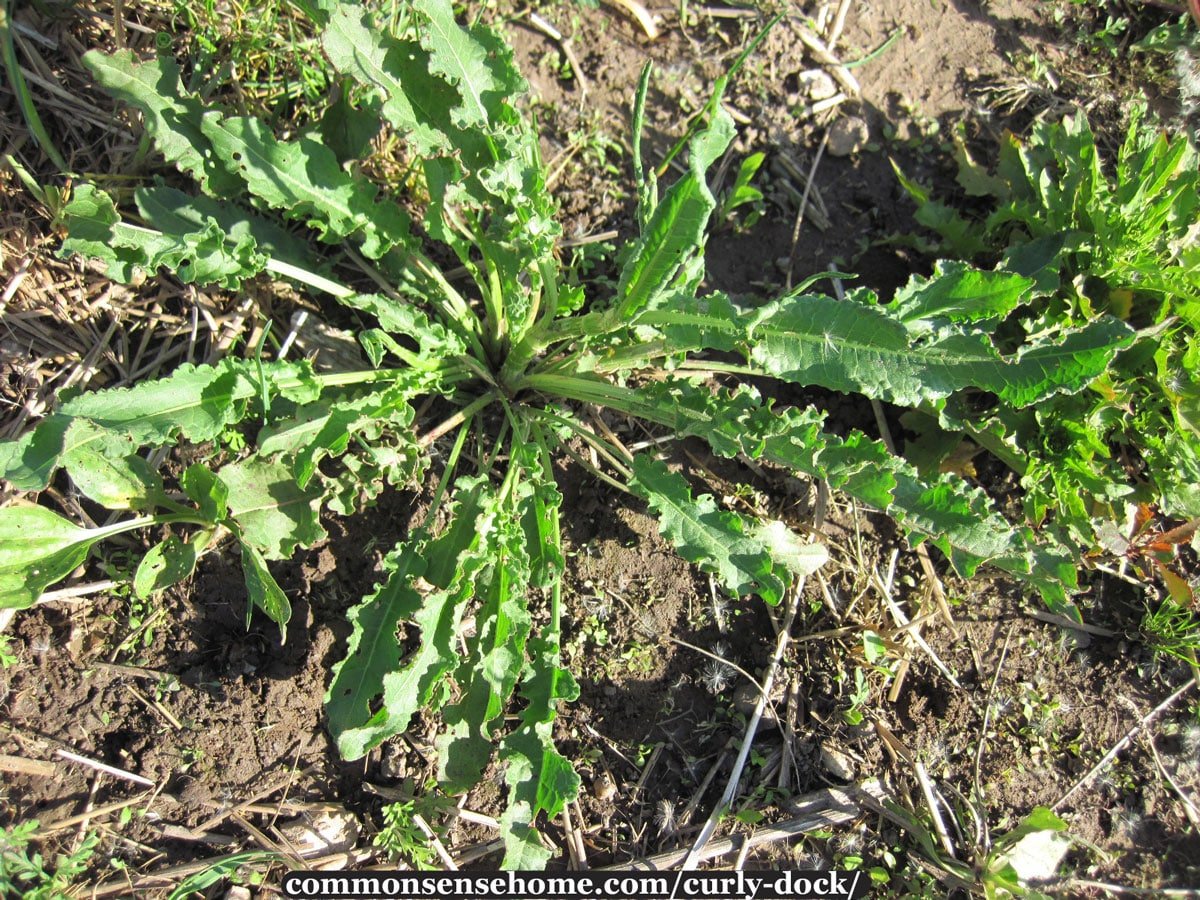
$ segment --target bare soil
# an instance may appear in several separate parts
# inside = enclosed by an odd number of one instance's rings
[[[912,661],[897,697],[864,656],[863,633],[890,634],[896,625],[878,583],[910,617],[933,607],[929,577],[885,516],[854,508],[835,495],[819,527],[835,555],[824,584],[807,584],[780,679],[777,714],[792,726],[762,729],[739,805],[768,822],[787,817],[787,797],[840,782],[821,750],[838,752],[856,781],[879,779],[896,800],[928,818],[913,765],[920,762],[959,815],[950,828],[961,853],[977,845],[961,796],[980,794],[991,835],[1001,835],[1037,806],[1055,807],[1076,839],[1062,871],[1084,879],[1150,889],[1200,884],[1200,843],[1160,765],[1192,799],[1200,787],[1195,697],[1183,697],[1091,778],[1092,766],[1191,675],[1184,666],[1157,661],[1135,638],[1142,600],[1123,583],[1096,577],[1082,599],[1086,618],[1111,636],[1067,630],[1032,617],[1039,600],[990,572],[967,585],[933,560],[950,601],[954,628],[935,616],[922,628],[929,650],[897,643],[889,648]],[[53,762],[53,775],[4,771],[0,823],[59,822],[133,797],[132,816],[97,812],[83,823],[104,838],[89,879],[114,896],[165,896],[167,887],[222,853],[280,843],[276,825],[334,802],[358,822],[354,864],[366,864],[384,797],[424,789],[433,773],[428,720],[356,764],[341,762],[322,724],[322,696],[347,634],[345,611],[372,585],[381,558],[420,507],[421,493],[389,491],[376,507],[349,521],[325,521],[329,541],[272,570],[296,608],[285,640],[260,617],[245,628],[245,594],[235,555],[212,553],[191,581],[142,609],[122,589],[45,605],[17,614],[7,629],[17,661],[0,672],[0,754]],[[918,231],[891,165],[949,190],[953,176],[943,138],[956,127],[979,148],[1048,104],[1083,100],[1101,117],[1118,115],[1119,94],[1102,67],[1083,60],[1042,3],[899,0],[891,4],[853,3],[836,54],[861,60],[901,30],[890,49],[851,70],[863,93],[827,114],[812,114],[805,73],[819,68],[787,20],[776,27],[731,86],[728,100],[741,122],[736,155],[765,151],[763,217],[747,228],[734,216],[709,241],[710,287],[760,295],[834,265],[884,294],[931,264],[897,236]],[[559,471],[569,558],[564,645],[583,695],[560,714],[557,738],[585,779],[577,818],[593,865],[621,863],[687,843],[723,787],[747,715],[734,700],[743,680],[693,648],[700,647],[760,677],[770,658],[781,612],[716,597],[707,577],[676,557],[638,505],[568,465]],[[618,245],[634,231],[628,157],[629,106],[642,65],[655,61],[647,151],[661,155],[759,26],[758,17],[717,17],[696,6],[685,24],[674,7],[657,8],[664,35],[653,43],[617,7],[564,4],[541,10],[570,39],[583,79],[553,40],[521,19],[506,25],[529,81],[570,239],[615,230]],[[14,181],[3,187],[5,221],[26,223],[30,233],[5,236],[5,280],[28,259],[30,270],[6,315],[0,378],[7,398],[23,404],[49,351],[8,317],[70,317],[53,297],[95,294],[96,279],[51,258],[55,239]],[[753,851],[751,864],[796,867],[861,864],[900,870],[916,851],[916,840],[885,818],[865,814],[854,826]],[[689,441],[674,458],[721,498],[762,508],[803,528],[814,525],[816,486],[717,459]],[[1030,94],[1026,106],[996,110],[997,92],[1021,86],[1028,55],[1036,54],[1062,75],[1062,97]],[[879,431],[867,401],[798,391],[779,399],[823,405],[835,430]],[[818,151],[838,117],[861,116],[870,132],[866,144],[846,157]],[[452,855],[478,849],[497,836],[484,826],[451,820],[441,838]],[[154,790],[54,756],[62,748],[149,779]],[[149,284],[139,290],[187,327],[182,296]],[[470,810],[495,814],[499,798],[492,778],[464,800]],[[92,583],[129,562],[117,551],[79,575]],[[984,485],[999,495],[1012,490],[1011,477],[985,470]],[[83,339],[58,351],[64,370],[87,352]],[[806,189],[820,211],[797,224],[799,199]],[[916,880],[891,885],[897,895],[934,888]],[[69,847],[78,827],[72,825],[45,848]],[[134,890],[144,874],[165,870],[164,879]],[[855,669],[865,674],[865,694],[854,701]],[[559,823],[548,823],[548,837],[563,846]],[[105,329],[103,308],[84,329]],[[495,866],[494,854],[473,856],[475,865]],[[1063,894],[1098,893],[1077,884]]]

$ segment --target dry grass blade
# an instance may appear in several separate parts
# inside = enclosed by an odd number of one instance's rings
[[[413,813],[413,821],[424,834],[439,857],[446,866],[448,870],[457,871],[458,867],[439,837],[420,814]]]
[[[827,48],[832,52],[835,48],[843,32],[846,22],[847,17],[852,0],[840,0],[838,8],[835,16],[827,34],[826,43]]]
[[[935,796],[934,788],[922,762],[916,761],[912,767],[921,789],[923,797],[930,812],[932,823],[943,849],[950,858],[956,858],[954,847],[942,817],[939,804]]]
[[[536,12],[531,12],[528,17],[531,24],[539,31],[558,44],[572,70],[580,89],[579,103],[584,102],[590,90],[590,86],[583,69],[573,49],[571,40],[567,38],[557,29]]]
[[[17,58],[13,24],[10,18],[8,0],[0,0],[0,51],[9,82],[15,95],[29,131],[48,158],[61,171],[67,171],[69,167],[55,146],[41,119],[28,88],[24,71]]]
[[[731,807],[759,724],[768,702],[768,698],[785,649],[788,643],[803,589],[805,579],[801,576],[790,592],[788,611],[783,624],[779,631],[774,652],[759,692],[759,697],[749,721],[726,788],[681,865],[685,869],[695,869],[702,856],[705,846],[715,830],[722,815]]]
[[[1045,610],[1032,610],[1027,613],[1031,618],[1068,629],[1102,637],[1114,637],[1119,633],[1112,630],[1087,623],[1078,622],[1063,616],[1057,615]]]
[[[660,32],[652,14],[637,0],[608,0],[609,4],[619,7],[630,15],[636,20],[650,40],[656,40],[659,36]]]
[[[1190,679],[1144,716],[1082,777],[1051,807],[1056,813],[1071,796],[1091,782],[1124,748],[1128,746],[1139,733],[1197,685],[1195,679]]]
[[[111,590],[118,586],[118,582],[111,580],[102,581],[68,587],[44,593],[38,598],[37,603],[42,604],[74,600]]]
[[[827,128],[819,145],[806,179],[803,193],[799,202],[797,216],[795,220],[791,237],[791,247],[789,254],[785,285],[786,289],[790,291],[793,283],[793,276],[801,231],[808,205],[810,192],[812,191],[816,173],[829,141],[830,129]]]
[[[848,96],[855,98],[861,95],[861,88],[857,80],[834,54],[820,37],[798,21],[792,19],[789,23],[801,41],[809,50],[815,59],[827,67],[831,76]]]
[[[713,764],[709,768],[701,782],[678,818],[677,828],[681,828],[687,825],[702,799],[718,773],[723,767],[730,753],[723,749]]]
[[[76,826],[87,818],[95,819],[112,814],[141,803],[146,802],[148,807],[155,795],[143,793],[137,796],[95,808],[85,814],[80,814],[44,824],[39,827],[39,834],[44,835]]]
[[[53,763],[0,753],[0,772],[28,775],[36,777],[54,777],[58,772],[57,768]]]
[[[749,845],[751,849],[768,844],[791,839],[809,833],[845,824],[858,818],[862,813],[859,797],[881,798],[884,792],[878,782],[871,781],[860,785],[856,794],[832,788],[821,790],[796,798],[788,808],[793,817],[771,826],[756,829],[746,836],[709,841],[697,858],[697,863],[720,858],[739,851],[743,845]],[[689,850],[679,849],[604,868],[599,871],[625,869],[657,871],[681,868],[689,854]]]
[[[1193,800],[1180,785],[1167,769],[1162,760],[1155,746],[1153,738],[1149,737],[1146,741],[1159,772],[1163,778],[1170,786],[1179,799],[1186,815],[1194,830],[1200,833],[1200,813]]]

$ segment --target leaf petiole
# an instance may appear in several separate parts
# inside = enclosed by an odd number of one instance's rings
[[[478,412],[499,398],[499,393],[494,390],[481,396],[454,414],[421,437],[418,441],[418,445],[424,448],[429,446],[459,425],[467,421]]]

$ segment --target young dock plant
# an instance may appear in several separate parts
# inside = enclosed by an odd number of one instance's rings
[[[1131,336],[1128,326],[1109,318],[1002,346],[992,330],[1028,293],[1029,279],[950,265],[913,282],[886,306],[862,290],[841,301],[803,290],[756,305],[701,291],[706,224],[716,204],[705,175],[731,144],[734,123],[720,104],[723,82],[676,152],[689,155],[685,173],[663,190],[642,166],[637,139],[651,73],[644,73],[634,111],[640,234],[628,249],[615,293],[591,297],[560,269],[555,248],[558,231],[535,135],[514,104],[524,85],[503,42],[486,27],[460,28],[448,0],[414,0],[385,31],[360,6],[329,1],[315,6],[327,58],[410,149],[420,214],[413,216],[313,134],[282,141],[258,121],[232,115],[184,91],[174,61],[92,52],[84,58],[102,87],[139,111],[157,149],[200,187],[195,196],[156,183],[136,189],[124,218],[107,192],[82,184],[65,210],[65,252],[102,260],[116,280],[163,268],[182,281],[236,287],[262,271],[290,278],[353,309],[367,325],[358,336],[371,365],[359,371],[316,371],[306,362],[231,358],[121,390],[61,397],[57,409],[20,440],[0,446],[0,473],[17,490],[37,492],[64,472],[87,499],[132,515],[102,528],[79,527],[41,505],[20,501],[0,510],[0,598],[23,607],[77,566],[97,540],[150,525],[166,536],[146,554],[133,579],[139,594],[161,590],[191,574],[201,554],[226,535],[240,548],[250,604],[284,627],[291,610],[268,565],[322,539],[321,512],[352,513],[392,486],[435,480],[432,509],[386,557],[381,581],[349,614],[353,630],[326,697],[329,728],[346,758],[357,758],[409,726],[418,712],[440,713],[440,776],[447,791],[463,791],[478,782],[497,748],[509,794],[503,819],[507,866],[542,866],[548,855],[534,827],[538,814],[556,815],[577,790],[578,778],[551,739],[557,705],[577,695],[576,679],[560,665],[561,505],[553,464],[564,453],[649,506],[682,556],[711,572],[727,592],[778,602],[794,576],[819,566],[825,553],[780,523],[726,512],[650,451],[631,453],[602,421],[597,407],[681,437],[698,437],[723,457],[743,456],[828,483],[893,516],[917,540],[929,539],[966,575],[986,560],[1028,581],[1059,606],[1075,582],[1072,559],[999,516],[982,492],[949,475],[929,480],[862,433],[833,437],[817,411],[776,406],[748,381],[811,384],[934,409],[957,395],[987,392],[1023,408],[1090,383]],[[207,461],[188,465],[172,492],[137,453],[185,443],[214,448]],[[315,247],[267,216],[307,226]],[[238,428],[249,443],[237,454],[220,439]],[[452,282],[434,259],[451,259],[467,279]],[[574,448],[595,449],[594,466]]]
[[[1171,138],[1134,107],[1123,143],[1106,161],[1083,113],[1036,125],[1026,140],[1005,133],[994,172],[974,163],[961,145],[959,183],[969,195],[983,198],[989,213],[984,219],[970,219],[906,179],[902,182],[918,203],[917,219],[939,234],[945,249],[1033,280],[1025,302],[1010,315],[1005,330],[1024,334],[1082,326],[1114,315],[1136,329],[1136,337],[1087,391],[1057,396],[1035,408],[952,403],[912,426],[926,431],[925,445],[945,455],[965,436],[994,454],[1020,476],[1028,520],[1056,530],[1077,546],[1099,549],[1114,523],[1125,529],[1125,507],[1150,503],[1167,516],[1187,520],[1200,516],[1200,321],[1200,155],[1182,134]]]

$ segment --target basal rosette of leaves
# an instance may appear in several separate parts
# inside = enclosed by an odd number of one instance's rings
[[[61,397],[56,409],[21,439],[0,445],[0,473],[13,488],[33,494],[65,476],[91,502],[129,514],[106,527],[85,528],[26,498],[0,509],[0,604],[27,607],[110,535],[153,527],[160,538],[137,567],[133,587],[144,596],[184,580],[219,542],[239,548],[250,603],[284,628],[291,610],[268,565],[324,538],[320,517],[361,512],[388,485],[435,484],[430,511],[385,558],[380,580],[348,614],[353,629],[326,696],[328,725],[342,754],[353,760],[409,727],[417,713],[440,715],[439,768],[445,790],[467,791],[497,756],[509,791],[503,821],[507,867],[541,867],[549,857],[534,826],[539,813],[554,816],[577,792],[579,779],[552,741],[556,709],[579,691],[560,661],[562,498],[552,473],[559,455],[571,456],[651,510],[682,556],[711,573],[726,591],[778,603],[793,579],[820,566],[826,553],[786,526],[725,510],[649,451],[632,453],[587,411],[596,406],[682,438],[697,437],[722,457],[744,456],[830,485],[891,515],[916,541],[929,540],[966,576],[986,562],[1010,572],[1062,608],[1076,583],[1073,557],[999,514],[982,491],[951,475],[928,479],[864,434],[828,434],[819,411],[773,405],[747,379],[810,384],[935,410],[982,391],[1021,411],[1077,393],[1103,375],[1134,332],[1117,318],[1103,316],[1012,342],[996,331],[1028,299],[1034,279],[950,262],[884,304],[865,290],[840,301],[805,290],[750,305],[702,289],[706,225],[715,205],[705,174],[730,146],[734,124],[720,103],[724,80],[688,135],[686,173],[666,187],[642,167],[639,139],[649,68],[636,97],[634,138],[640,233],[628,248],[615,292],[591,293],[558,263],[555,215],[535,134],[516,106],[524,85],[501,38],[483,26],[459,27],[448,0],[416,0],[387,31],[356,5],[328,1],[315,8],[328,61],[358,88],[359,111],[377,114],[412,150],[421,213],[414,215],[313,134],[283,140],[258,121],[229,114],[184,91],[174,61],[92,52],[84,58],[100,85],[136,110],[160,154],[196,181],[197,194],[149,183],[118,199],[94,185],[78,185],[63,213],[64,252],[103,261],[117,281],[164,269],[180,280],[235,288],[264,271],[349,307],[365,322],[358,336],[371,365],[359,371],[316,372],[307,362],[230,358],[126,389]],[[146,447],[222,448],[187,467],[171,490],[140,454]],[[437,244],[468,276],[453,283],[435,262]],[[233,429],[246,435],[240,454],[219,443]],[[578,445],[595,449],[598,469],[579,456]]]
[[[1025,410],[1008,405],[950,404],[937,412],[940,427],[949,430],[934,457],[949,452],[963,431],[1021,475],[1027,518],[1036,525],[1046,523],[1086,548],[1097,546],[1096,524],[1123,521],[1126,502],[1152,503],[1168,516],[1190,518],[1200,515],[1200,347],[1195,339],[1200,320],[1200,155],[1182,134],[1173,137],[1146,122],[1144,110],[1134,108],[1124,141],[1111,161],[1105,162],[1084,114],[1037,124],[1027,140],[1005,134],[994,173],[978,165],[959,147],[959,182],[969,196],[981,198],[993,210],[982,220],[968,218],[906,179],[903,183],[918,202],[918,220],[940,234],[945,248],[968,260],[998,260],[994,270],[1031,278],[1032,290],[1005,324],[1002,332],[1028,336],[1117,317],[1135,329],[1134,339],[1115,357],[1108,371],[1080,392],[1060,394]]]

